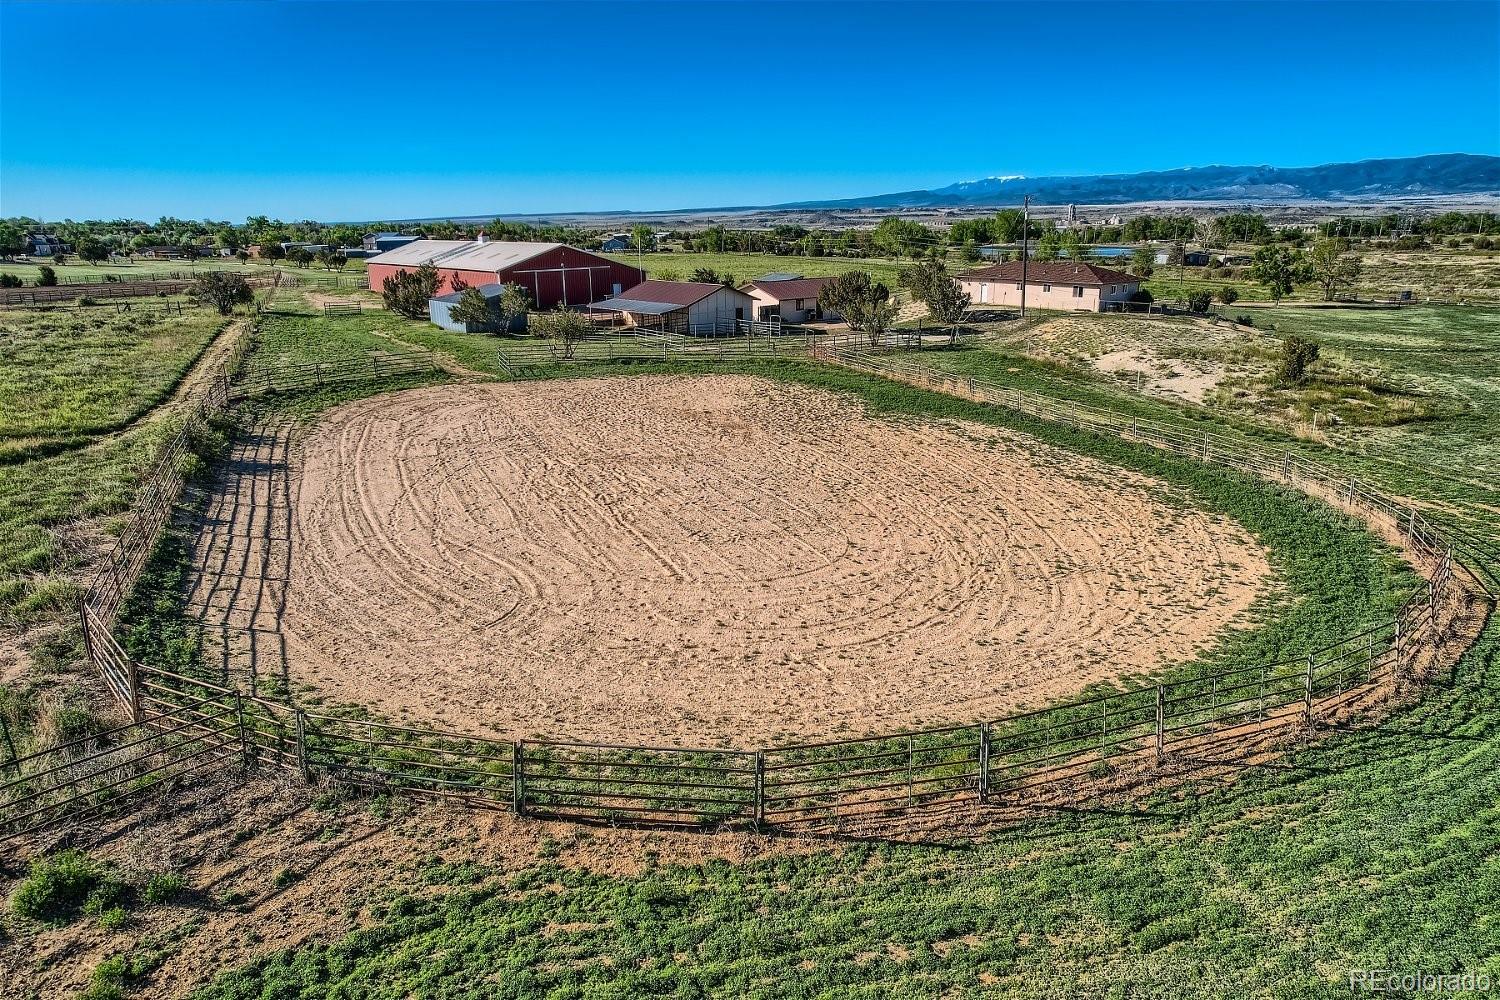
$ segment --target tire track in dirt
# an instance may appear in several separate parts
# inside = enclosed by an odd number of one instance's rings
[[[422,721],[515,736],[553,735],[629,742],[756,743],[794,735],[813,738],[971,719],[1066,695],[1089,683],[1187,657],[1243,614],[1269,571],[1262,553],[1238,527],[1160,502],[1149,479],[988,427],[872,420],[844,397],[744,376],[704,375],[439,386],[359,400],[326,416],[296,451],[295,549],[284,617],[290,674],[331,696]]]

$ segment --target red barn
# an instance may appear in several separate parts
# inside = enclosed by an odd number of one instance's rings
[[[559,243],[489,241],[482,238],[477,241],[418,240],[373,257],[368,260],[369,289],[380,293],[385,277],[431,262],[443,277],[437,295],[451,290],[453,277],[458,276],[472,286],[493,283],[520,285],[532,294],[535,309],[549,309],[559,305],[585,305],[613,295],[644,280],[643,270]]]

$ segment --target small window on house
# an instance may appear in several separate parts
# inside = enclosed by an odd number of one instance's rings
[[[1045,292],[1050,292],[1052,289],[1052,285],[1049,283],[1044,283],[1041,289]]]
[[[800,311],[804,309],[804,299],[795,299],[795,310]]]
[[[1083,286],[1073,286],[1073,297],[1083,297]]]
[[[1016,290],[1019,291],[1023,290],[1023,285],[1019,281],[1016,285]]]

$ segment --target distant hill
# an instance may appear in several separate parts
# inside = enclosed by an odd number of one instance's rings
[[[859,198],[778,205],[779,209],[1017,206],[1028,193],[1037,204],[1112,204],[1151,201],[1232,201],[1345,200],[1500,192],[1500,157],[1469,154],[1439,154],[1408,158],[1378,159],[1296,168],[1216,165],[1128,174],[1038,177],[1005,176],[966,181],[931,190],[908,191]]]

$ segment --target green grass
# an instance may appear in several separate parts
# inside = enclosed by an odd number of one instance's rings
[[[227,321],[210,310],[188,309],[180,316],[141,312],[119,313],[109,306],[80,311],[0,310],[0,439],[25,437],[95,435],[119,428],[165,399]]]
[[[1232,786],[1188,796],[1161,795],[1126,815],[1107,810],[1058,814],[984,838],[934,846],[848,844],[755,862],[652,866],[628,878],[543,860],[518,870],[481,867],[451,890],[407,893],[393,888],[366,913],[372,924],[337,940],[283,950],[222,975],[193,995],[199,1000],[299,997],[804,997],[1347,997],[1351,969],[1500,973],[1500,726],[1500,630],[1494,627],[1468,656],[1457,687],[1432,689],[1420,705],[1378,729],[1334,733],[1271,770],[1247,771]],[[462,846],[447,851],[450,864],[462,864]]]
[[[265,274],[274,269],[286,270],[301,274],[357,274],[366,271],[366,260],[350,260],[341,272],[326,271],[315,264],[305,269],[293,267],[284,261],[270,262],[251,261],[243,264],[234,258],[200,258],[195,262],[171,260],[155,261],[142,259],[129,264],[119,263],[87,264],[69,258],[70,262],[60,266],[45,261],[40,263],[0,262],[0,272],[20,276],[29,286],[35,283],[42,265],[53,267],[60,283],[81,282],[98,282],[112,277],[121,280],[187,275],[214,270],[234,271],[250,275]]]
[[[603,255],[634,266],[645,266],[648,278],[658,277],[663,271],[674,272],[683,280],[690,279],[692,272],[700,267],[707,267],[721,274],[727,273],[733,275],[737,284],[774,272],[798,273],[809,277],[838,275],[853,270],[863,270],[895,292],[899,270],[909,263],[890,259],[857,259],[830,257],[785,256],[755,253],[724,253],[661,252],[645,254],[638,258],[633,254],[620,253]]]

